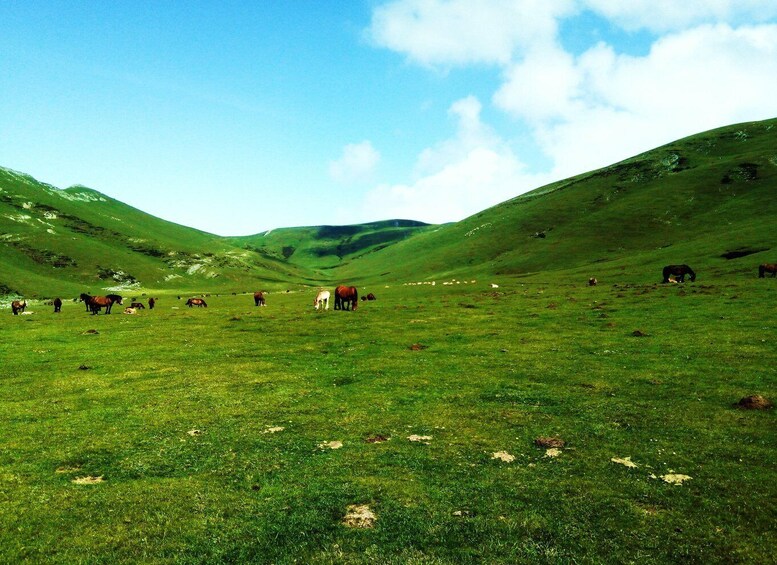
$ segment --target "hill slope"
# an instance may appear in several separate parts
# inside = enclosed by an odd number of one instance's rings
[[[777,119],[731,126],[688,137],[605,168],[548,185],[481,212],[456,224],[438,227],[434,231],[364,257],[339,271],[340,276],[357,280],[375,280],[380,273],[386,279],[412,280],[477,275],[521,275],[552,271],[566,271],[631,280],[655,280],[666,263],[687,263],[702,270],[701,281],[709,276],[742,275],[753,276],[757,263],[777,261],[773,248],[777,247],[777,233],[772,224],[777,211]]]
[[[161,220],[83,186],[59,190],[24,174],[0,168],[0,295],[18,292],[28,296],[76,293],[95,287],[223,291],[248,290],[270,286],[328,284],[338,281],[369,283],[494,276],[584,276],[635,281],[656,280],[664,263],[689,263],[700,273],[700,281],[711,276],[752,276],[758,262],[776,262],[777,232],[771,225],[777,210],[777,123],[776,119],[730,126],[688,137],[613,165],[545,186],[452,224],[433,226],[408,220],[393,220],[353,226],[319,226],[281,229],[246,237],[224,238]]]
[[[62,190],[39,182],[27,175],[0,167],[0,295],[14,291],[45,296],[82,292],[86,288],[208,288],[224,288],[269,280],[304,279],[308,274],[304,269],[235,247],[220,237],[159,219],[88,188],[77,186]]]

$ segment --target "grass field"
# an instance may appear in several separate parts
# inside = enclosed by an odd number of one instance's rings
[[[11,563],[292,563],[773,563],[777,506],[777,440],[774,411],[746,411],[733,405],[751,393],[777,399],[773,279],[744,278],[670,285],[603,281],[595,288],[554,275],[551,279],[503,277],[474,284],[366,287],[379,298],[351,312],[314,312],[311,292],[270,292],[266,308],[256,308],[250,295],[208,297],[208,309],[189,309],[173,295],[161,295],[156,309],[135,315],[87,315],[80,303],[67,302],[59,316],[38,302],[29,316],[0,315],[3,366],[0,393],[0,561]],[[350,505],[366,505],[376,519],[370,528],[351,527],[343,522]],[[566,443],[556,454],[533,444],[537,437],[559,437]],[[679,485],[667,482],[673,474],[689,476]]]

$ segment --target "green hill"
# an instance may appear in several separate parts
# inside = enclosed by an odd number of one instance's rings
[[[351,226],[320,226],[278,229],[252,236],[224,238],[156,218],[83,186],[62,190],[39,182],[28,175],[0,168],[0,293],[47,296],[107,288],[215,291],[245,291],[263,287],[321,284],[343,281],[368,283],[499,276],[595,276],[604,280],[640,281],[657,280],[662,264],[689,263],[700,273],[700,281],[713,277],[753,276],[757,263],[776,260],[770,250],[777,246],[777,233],[770,224],[777,210],[777,119],[730,126],[688,137],[605,168],[541,187],[453,224],[429,225],[409,220],[391,220]]]
[[[410,220],[388,220],[364,224],[341,226],[319,226],[277,229],[251,236],[228,238],[233,244],[282,260],[316,269],[330,269],[358,259],[365,255],[390,246],[395,243],[426,232],[435,227],[421,222]]]
[[[86,187],[76,186],[63,190],[39,182],[27,175],[0,167],[0,293],[23,293],[29,296],[43,296],[77,294],[87,289],[111,288],[178,289],[250,289],[262,282],[304,280],[309,274],[300,267],[235,247],[220,237],[159,219]]]
[[[344,267],[339,274],[347,279],[372,280],[380,273],[387,280],[414,280],[453,277],[523,275],[563,271],[571,275],[633,281],[658,280],[662,266],[669,263],[688,263],[701,272],[700,280],[723,276],[753,276],[758,262],[777,260],[772,249],[777,247],[777,232],[771,223],[777,212],[777,119],[731,126],[688,137],[605,168],[548,185],[481,212],[458,223],[437,227],[433,231],[367,256]]]

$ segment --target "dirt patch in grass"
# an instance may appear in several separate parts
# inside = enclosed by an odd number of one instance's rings
[[[418,351],[423,350],[428,348],[428,346],[420,344],[421,343],[415,343],[410,346],[409,349],[413,351]]]
[[[81,477],[78,477],[70,481],[75,484],[84,485],[91,485],[98,484],[104,482],[103,476],[85,476]]]
[[[661,479],[670,484],[677,485],[682,485],[684,481],[691,480],[692,477],[682,474],[671,473],[661,476]]]
[[[773,408],[773,403],[768,399],[760,395],[753,395],[744,397],[735,404],[738,408],[752,410],[767,410]]]
[[[370,443],[380,443],[388,441],[389,438],[379,434],[365,438],[365,442]]]
[[[319,449],[333,449],[331,450],[339,449],[343,447],[343,443],[340,441],[331,441],[327,442],[323,442],[318,444]]]
[[[492,459],[497,459],[507,463],[511,463],[515,460],[515,456],[512,455],[505,451],[500,451],[492,454]]]
[[[377,518],[368,505],[357,505],[349,505],[346,509],[346,513],[342,521],[343,525],[352,528],[373,528]]]
[[[262,433],[277,433],[283,431],[284,431],[285,428],[281,426],[272,426],[274,427],[269,427],[265,429]]]
[[[546,450],[545,457],[548,458],[554,458],[560,456],[562,452],[560,449],[556,448],[550,448]]]
[[[414,434],[412,435],[407,437],[408,440],[412,442],[418,442],[423,443],[427,445],[429,445],[432,438],[432,436],[423,436]]]
[[[544,448],[563,448],[565,445],[565,441],[558,437],[539,437],[534,440],[534,444],[539,447]]]
[[[617,464],[623,465],[629,468],[637,468],[638,466],[637,464],[631,461],[631,457],[627,457],[623,458],[613,457],[610,461]]]
[[[631,335],[635,337],[647,337],[650,335],[640,330],[634,330]]]

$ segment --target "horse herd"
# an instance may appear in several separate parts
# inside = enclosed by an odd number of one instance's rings
[[[123,305],[123,298],[115,293],[104,296],[93,296],[82,292],[78,300],[85,302],[86,311],[96,315],[104,308],[106,314],[110,314],[113,304]],[[359,296],[357,288],[353,286],[338,285],[334,291],[334,310],[357,310]],[[684,283],[687,275],[692,282],[696,280],[696,273],[686,264],[665,266],[662,271],[663,283],[676,282]],[[314,299],[313,306],[317,311],[322,305],[324,310],[328,310],[331,293],[326,290],[320,290]],[[759,266],[758,273],[759,278],[764,278],[769,272],[773,278],[777,276],[777,263],[764,263]],[[27,306],[26,300],[14,300],[11,305],[13,316],[24,312]],[[201,298],[189,298],[185,304],[189,307],[207,307],[207,303]],[[255,306],[266,306],[265,294],[260,291],[254,293]],[[62,302],[61,298],[55,298],[51,303],[54,307],[54,313],[61,312]],[[135,311],[139,309],[146,309],[142,303],[133,301],[127,310]],[[362,301],[376,299],[373,292],[361,297]],[[152,296],[148,301],[148,308],[153,310],[156,300]],[[595,286],[598,282],[594,277],[587,282],[591,286]]]

